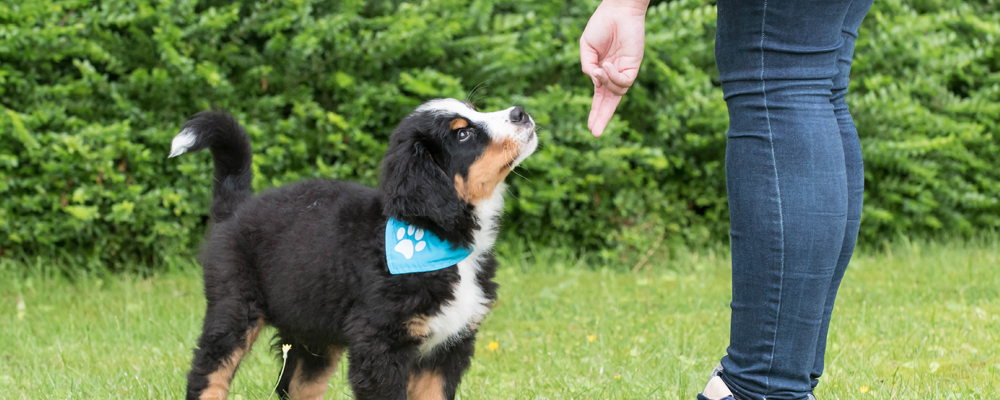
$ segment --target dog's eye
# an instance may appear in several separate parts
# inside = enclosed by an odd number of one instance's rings
[[[467,141],[469,139],[473,136],[473,129],[469,129],[465,128],[467,129],[460,129],[458,132],[458,137],[461,142]]]

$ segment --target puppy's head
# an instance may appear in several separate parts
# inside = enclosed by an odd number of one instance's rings
[[[471,231],[479,227],[475,215],[476,209],[494,198],[495,192],[504,190],[502,182],[508,173],[536,149],[537,139],[534,122],[520,106],[489,113],[479,112],[470,104],[454,99],[439,99],[423,104],[402,120],[392,135],[383,163],[381,185],[384,195],[384,214],[429,229],[443,238],[462,244],[471,242]]]

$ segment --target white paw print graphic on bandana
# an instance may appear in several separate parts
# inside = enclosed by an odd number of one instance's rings
[[[399,228],[396,234],[398,242],[394,248],[395,251],[403,255],[406,259],[410,259],[415,252],[419,252],[425,249],[426,245],[426,242],[420,240],[424,237],[424,230],[410,225],[406,228]],[[412,239],[403,239],[405,235],[414,238]],[[413,239],[418,242],[414,246]]]

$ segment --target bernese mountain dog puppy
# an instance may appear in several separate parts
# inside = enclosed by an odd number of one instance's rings
[[[265,191],[256,197],[252,193],[251,144],[243,128],[231,116],[217,112],[201,112],[192,117],[173,140],[169,157],[210,148],[215,165],[210,228],[199,258],[203,270],[207,310],[187,381],[187,399],[226,399],[235,370],[266,324],[277,329],[275,345],[292,344],[276,391],[282,398],[321,399],[345,350],[349,361],[348,378],[357,400],[454,399],[462,374],[470,365],[477,328],[496,298],[497,284],[492,281],[497,263],[491,252],[503,206],[504,177],[537,148],[534,120],[520,106],[490,113],[478,112],[472,105],[452,98],[429,101],[404,118],[393,132],[382,163],[379,189],[342,181],[308,180]],[[426,234],[469,254],[461,260],[429,272],[392,273],[387,260],[394,250],[409,259],[426,240],[408,248],[386,247],[392,239],[420,240]],[[395,231],[392,220],[404,226]]]

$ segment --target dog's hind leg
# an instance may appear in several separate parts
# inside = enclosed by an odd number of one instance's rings
[[[284,373],[279,381],[276,391],[280,397],[295,400],[322,400],[330,379],[336,370],[339,362],[342,357],[344,348],[332,346],[325,348],[308,347],[294,343],[289,351]]]
[[[208,307],[204,321],[203,331],[198,341],[198,348],[195,352],[191,370],[188,375],[187,400],[225,399],[228,395],[232,378],[242,358],[248,351],[257,338],[264,325],[263,318],[253,316],[248,305],[239,300],[234,299],[215,302]]]

